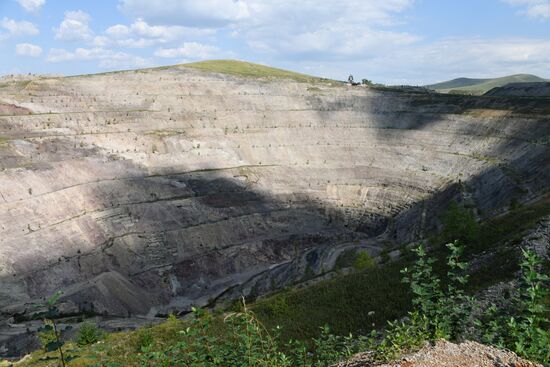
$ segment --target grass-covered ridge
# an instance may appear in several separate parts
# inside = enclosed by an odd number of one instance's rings
[[[518,74],[497,78],[485,79],[460,78],[425,86],[428,88],[444,93],[460,93],[477,95],[481,95],[494,88],[503,86],[510,83],[527,82],[545,82],[546,80],[537,76],[529,74]]]
[[[234,60],[210,60],[206,61],[203,61],[185,64],[181,66],[209,72],[213,72],[251,78],[282,79],[289,79],[301,82],[319,82],[325,80],[321,78],[295,72],[254,63]]]

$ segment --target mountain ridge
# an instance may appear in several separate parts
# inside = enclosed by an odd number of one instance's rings
[[[495,78],[470,78],[462,77],[434,84],[425,85],[426,88],[435,90],[444,93],[456,93],[480,95],[496,87],[500,87],[510,83],[529,82],[545,82],[549,80],[531,74],[516,74]]]

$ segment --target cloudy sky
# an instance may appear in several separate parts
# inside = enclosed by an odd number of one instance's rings
[[[59,73],[67,75],[182,63],[210,59],[238,59],[261,63],[331,78],[344,79],[352,72],[357,79],[366,78],[389,84],[423,84],[461,76],[478,77],[492,77],[520,73],[532,73],[550,79],[550,0],[241,0],[0,0],[0,74],[21,73]]]

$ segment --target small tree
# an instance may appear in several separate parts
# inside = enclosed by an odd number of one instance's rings
[[[77,337],[77,341],[78,345],[83,346],[93,344],[97,342],[102,338],[103,334],[101,330],[94,324],[87,322],[81,325],[78,331]]]
[[[535,253],[529,250],[522,249],[523,260],[520,264],[522,272],[522,276],[520,280],[519,295],[515,300],[518,315],[510,317],[507,324],[511,335],[511,343],[510,347],[519,355],[546,363],[550,363],[550,348],[548,348],[548,343],[550,339],[550,335],[548,315],[549,309],[547,305],[549,293],[548,284],[550,277],[540,272],[542,261]]]
[[[62,366],[65,367],[67,361],[73,358],[71,357],[65,358],[62,348],[64,344],[61,338],[61,331],[56,322],[56,319],[59,315],[59,311],[56,305],[63,292],[57,292],[46,301],[47,310],[44,314],[44,326],[39,329],[39,337],[43,345],[44,350],[48,352],[58,351]],[[69,326],[64,329],[69,331],[70,327]]]
[[[451,252],[447,258],[448,272],[448,284],[445,290],[441,287],[441,279],[434,273],[433,266],[435,259],[428,256],[425,248],[422,244],[414,250],[418,258],[411,269],[405,268],[401,271],[404,275],[403,282],[410,284],[413,295],[413,305],[416,309],[410,313],[406,320],[390,322],[384,337],[376,349],[377,357],[385,360],[393,358],[406,351],[417,348],[427,341],[441,338],[449,339],[457,335],[458,329],[464,321],[465,315],[469,314],[469,310],[463,290],[468,278],[462,273],[466,268],[466,263],[459,261],[463,250],[457,242],[446,244]]]

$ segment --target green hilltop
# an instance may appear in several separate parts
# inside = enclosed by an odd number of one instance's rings
[[[321,78],[277,68],[249,62],[234,60],[206,60],[208,61],[203,61],[185,64],[181,65],[184,67],[192,68],[204,71],[220,73],[243,77],[258,78],[277,79],[275,78],[290,79],[301,82],[317,82],[325,80]]]
[[[459,78],[439,83],[424,86],[427,88],[435,90],[442,93],[455,93],[466,94],[481,95],[496,87],[500,87],[510,83],[529,82],[545,82],[546,80],[537,76],[529,74],[518,74],[498,78],[486,79]]]

